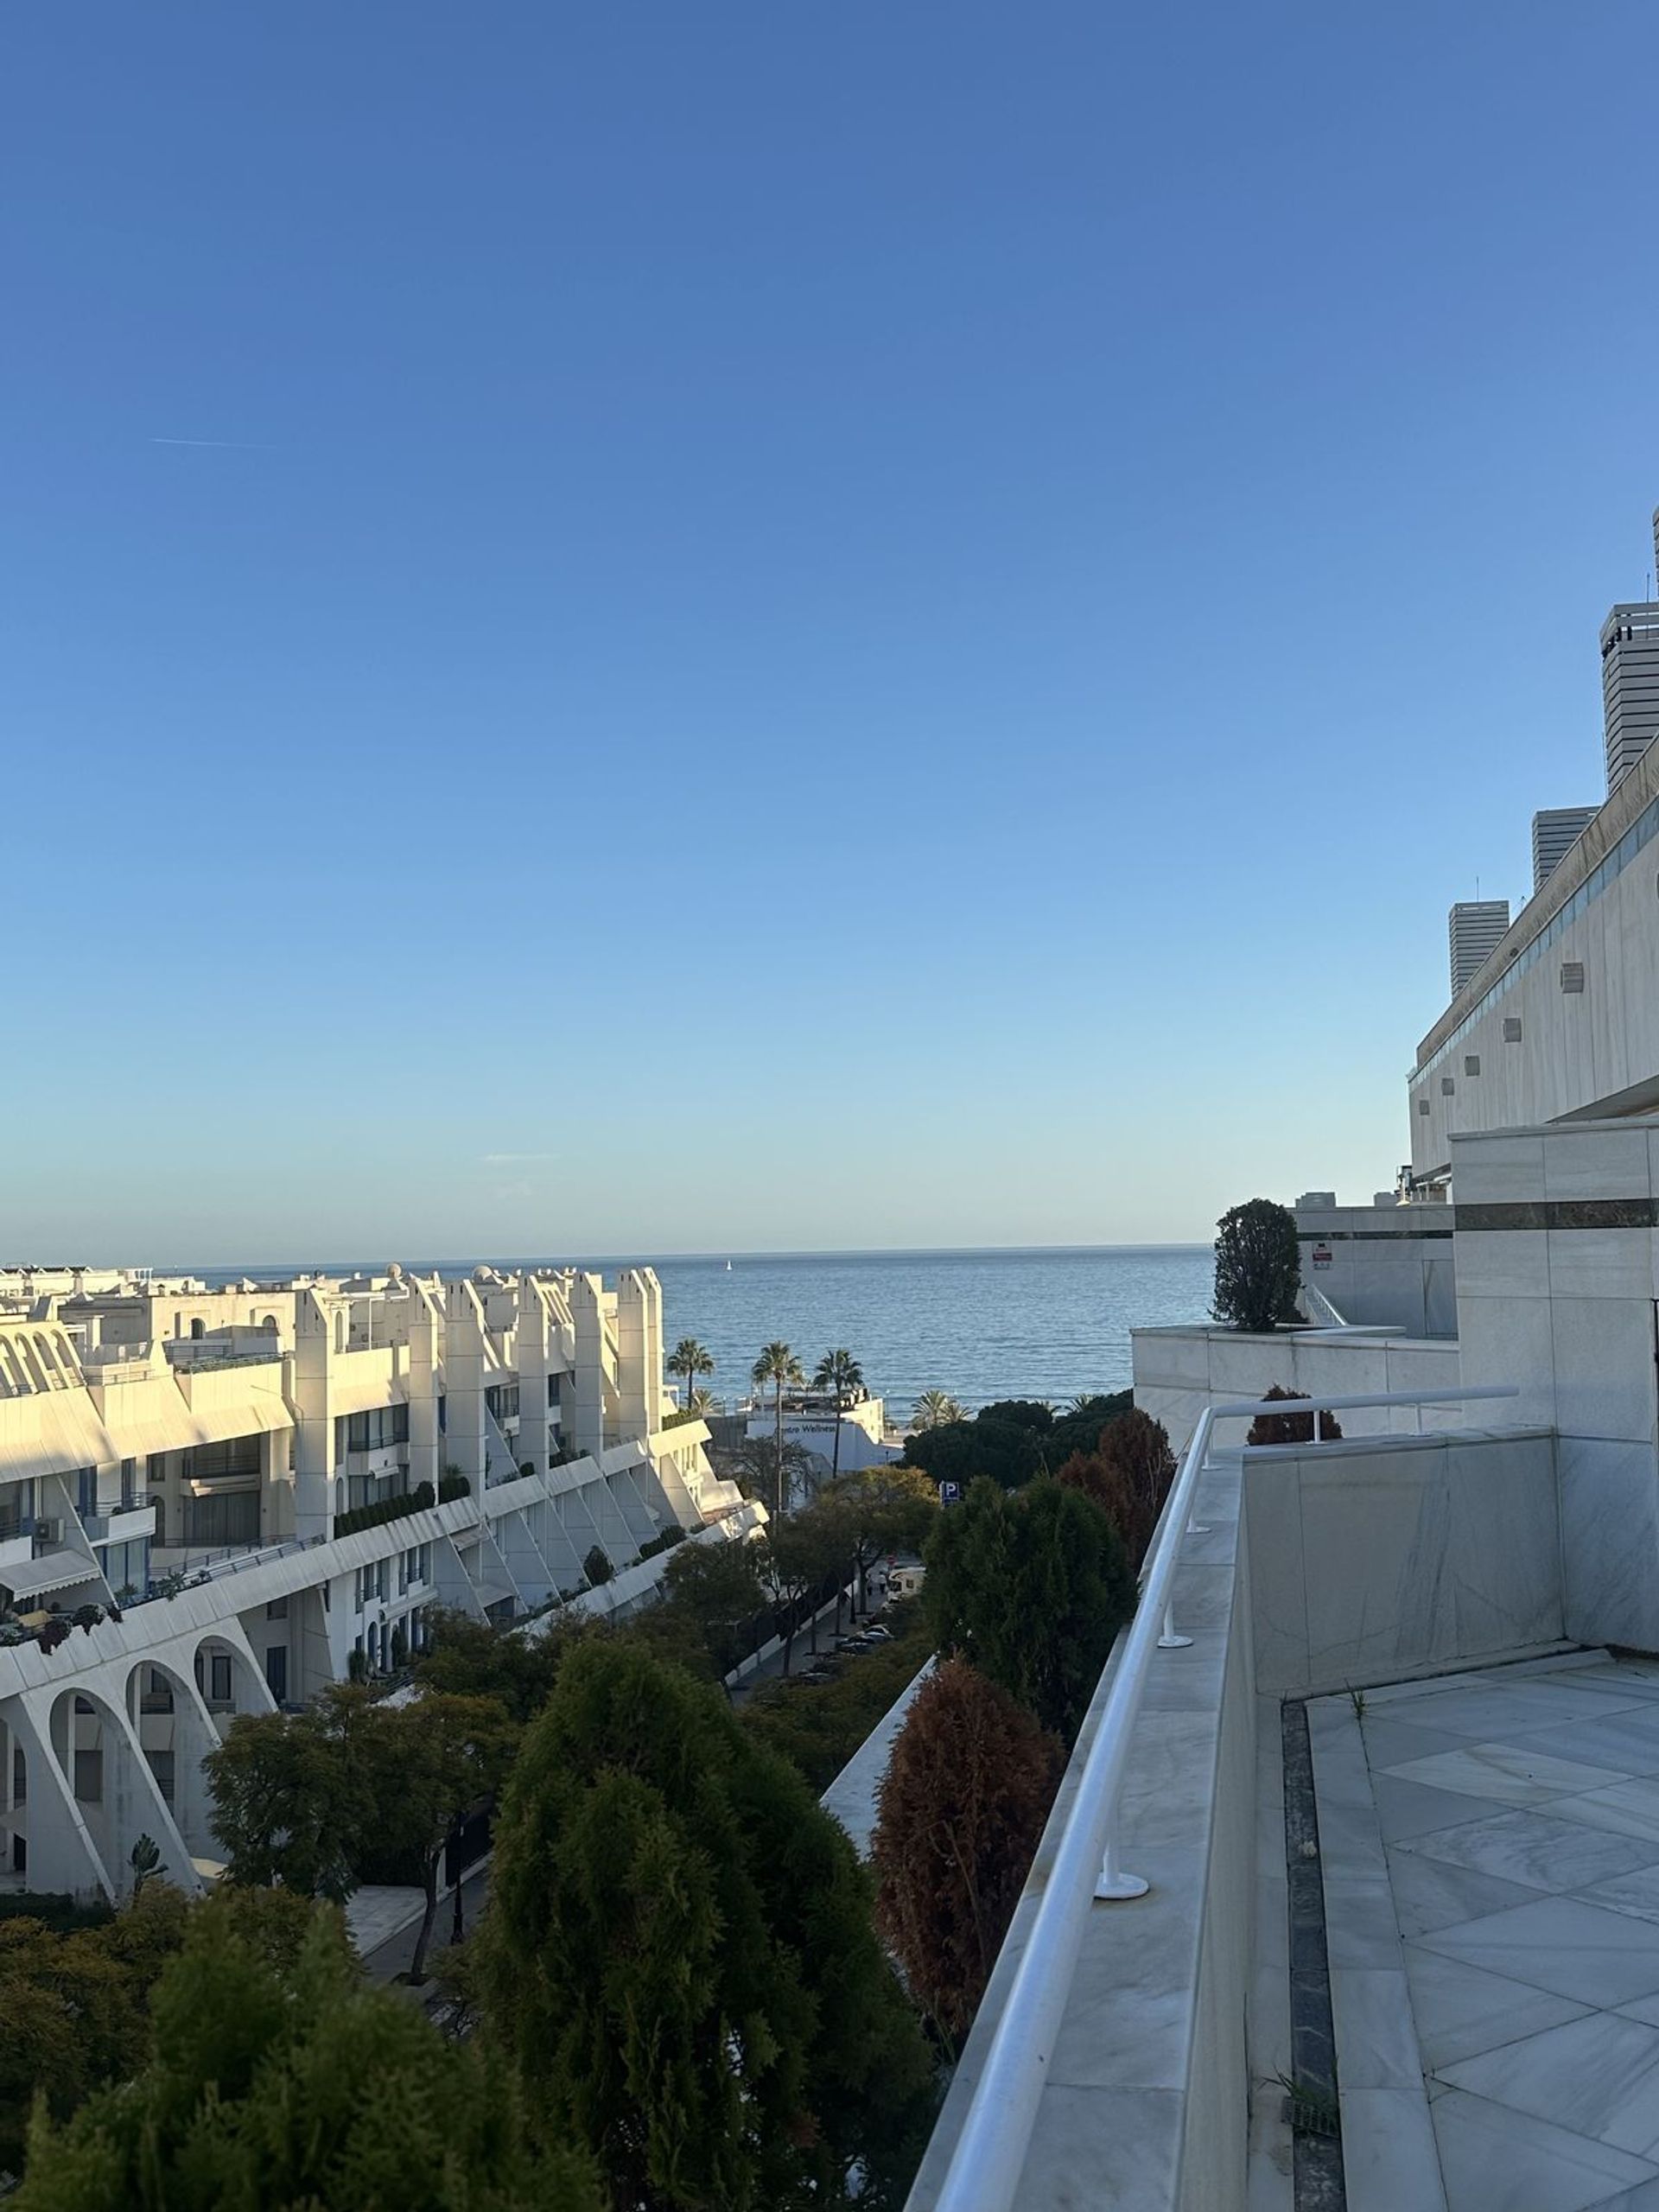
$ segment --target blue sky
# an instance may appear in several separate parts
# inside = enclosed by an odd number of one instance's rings
[[[1652,10],[1424,0],[1382,11],[1315,5],[632,4],[86,5],[14,12],[0,108],[8,340],[0,353],[0,848],[10,916],[0,1256],[186,1259],[1187,1239],[1255,1191],[1381,1187],[1406,1151],[1403,1071],[1445,997],[1445,909],[1453,897],[1523,890],[1530,811],[1600,795],[1597,627],[1608,603],[1645,589],[1656,456]]]

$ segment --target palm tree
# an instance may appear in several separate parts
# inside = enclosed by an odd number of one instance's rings
[[[711,1392],[701,1388],[689,1391],[687,1401],[687,1410],[699,1415],[705,1415],[715,1410],[715,1402]]]
[[[832,1479],[838,1478],[841,1413],[847,1402],[855,1402],[864,1382],[861,1366],[846,1348],[829,1351],[819,1363],[812,1379],[814,1389],[833,1392],[836,1400],[836,1415],[832,1459]]]
[[[776,1341],[766,1344],[752,1369],[752,1382],[758,1389],[771,1386],[774,1393],[776,1475],[776,1510],[781,1517],[784,1508],[784,1453],[783,1397],[785,1388],[803,1386],[806,1378],[799,1360],[787,1343]]]
[[[912,1410],[912,1430],[923,1430],[951,1424],[965,1419],[963,1409],[955,1398],[942,1389],[934,1389],[921,1393]]]
[[[696,1392],[695,1386],[699,1377],[714,1374],[715,1364],[713,1357],[701,1342],[690,1336],[681,1339],[665,1362],[666,1370],[672,1376],[683,1378],[686,1385],[685,1404],[690,1410]]]

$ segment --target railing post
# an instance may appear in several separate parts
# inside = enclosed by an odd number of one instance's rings
[[[1177,1632],[1174,1624],[1172,1603],[1165,1607],[1161,1633],[1159,1637],[1157,1648],[1162,1649],[1188,1648],[1192,1645],[1192,1638]]]
[[[1101,1868],[1093,1892],[1096,1901],[1128,1901],[1147,1895],[1150,1885],[1145,1879],[1121,1870],[1116,1866],[1115,1843],[1116,1815],[1114,1811],[1112,1823],[1107,1831]]]

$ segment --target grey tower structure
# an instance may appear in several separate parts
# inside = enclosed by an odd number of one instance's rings
[[[1453,998],[1459,993],[1499,944],[1510,926],[1510,911],[1508,899],[1458,903],[1451,907],[1448,918],[1451,985]]]
[[[1604,622],[1600,633],[1607,789],[1610,797],[1659,732],[1659,606],[1650,601],[1615,605]],[[1654,517],[1656,561],[1659,564],[1659,510]]]
[[[1583,833],[1599,810],[1596,805],[1543,810],[1535,814],[1532,822],[1533,893],[1535,897],[1576,839]]]

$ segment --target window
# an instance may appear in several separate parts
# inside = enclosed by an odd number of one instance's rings
[[[270,1646],[266,1650],[264,1662],[266,1681],[273,1698],[280,1704],[286,1700],[288,1694],[288,1648],[285,1644]]]
[[[1505,1043],[1516,1043],[1522,1040],[1522,1023],[1520,1017],[1504,1017],[1503,1027],[1503,1037]]]
[[[190,1325],[190,1338],[194,1341],[200,1341],[205,1334],[205,1325],[203,1320],[199,1317],[192,1319]]]
[[[211,1705],[229,1705],[232,1700],[232,1660],[227,1653],[209,1654],[207,1696]]]
[[[76,1510],[83,1520],[90,1515],[95,1514],[98,1509],[98,1485],[96,1467],[87,1466],[75,1470],[75,1488]]]
[[[182,1472],[187,1478],[199,1480],[257,1478],[261,1471],[261,1438],[257,1434],[194,1447],[184,1452]]]
[[[1455,1080],[1451,1077],[1443,1075],[1440,1084],[1441,1095],[1448,1096],[1455,1094]]]
[[[354,1452],[380,1450],[409,1441],[409,1409],[407,1404],[400,1404],[348,1416],[346,1449]]]
[[[171,1749],[149,1751],[146,1755],[161,1797],[168,1806],[174,1802],[175,1783],[175,1753]]]
[[[259,1495],[251,1490],[198,1498],[186,1498],[181,1504],[181,1541],[185,1546],[213,1548],[257,1544],[259,1538]]]
[[[74,1754],[74,1795],[79,1802],[101,1803],[103,1794],[102,1784],[103,1779],[102,1754],[100,1749],[77,1749]]]
[[[289,1599],[285,1596],[268,1602],[265,1610],[265,1617],[268,1621],[286,1619],[289,1615]]]
[[[1427,1117],[1431,1111],[1430,1101],[1426,1097],[1421,1097],[1417,1103],[1417,1109],[1420,1116]]]

